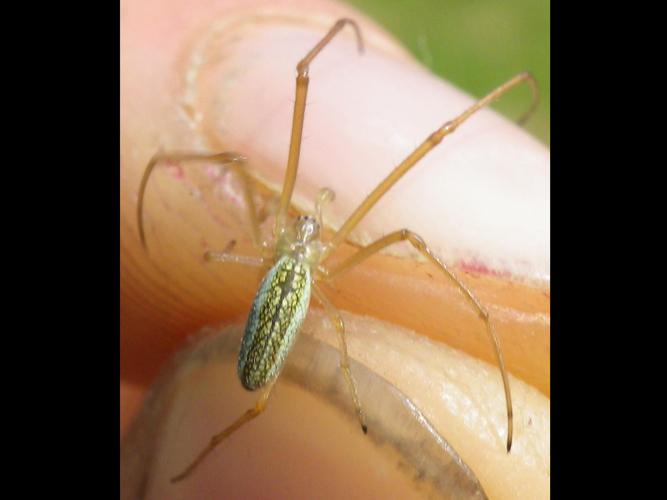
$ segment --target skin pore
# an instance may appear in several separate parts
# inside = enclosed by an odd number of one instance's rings
[[[235,184],[206,168],[166,165],[150,182],[146,203],[148,254],[140,248],[134,214],[139,178],[150,157],[160,149],[186,151],[240,151],[250,158],[251,168],[270,184],[279,185],[284,169],[294,82],[294,64],[337,17],[352,17],[360,23],[368,50],[362,57],[355,52],[353,38],[343,36],[313,64],[301,164],[295,194],[296,204],[309,211],[320,187],[330,186],[337,198],[325,208],[325,221],[336,227],[374,185],[423,138],[467,106],[471,101],[415,67],[407,54],[361,15],[344,6],[323,2],[271,4],[242,2],[200,2],[186,9],[177,2],[160,2],[160,17],[155,19],[156,3],[122,2],[121,325],[121,429],[126,430],[136,407],[163,364],[201,325],[244,321],[262,270],[227,264],[203,263],[204,251],[224,249],[232,237],[239,240],[234,252],[255,256],[242,210],[233,211]],[[466,273],[459,265],[456,272],[488,308],[495,319],[512,379],[516,415],[548,414],[549,330],[548,254],[543,253],[545,231],[548,235],[548,211],[544,220],[543,184],[548,187],[548,152],[503,119],[481,113],[440,145],[431,162],[419,165],[374,210],[356,236],[361,244],[404,226],[416,231],[449,262],[465,262],[465,269],[480,269],[479,261],[488,262],[493,272]],[[548,424],[533,432],[517,421],[513,455],[504,454],[501,403],[495,440],[473,439],[475,431],[460,423],[466,418],[425,389],[444,367],[463,367],[466,362],[433,348],[421,357],[418,342],[395,345],[408,336],[398,325],[492,363],[489,379],[468,382],[467,391],[493,399],[502,393],[492,351],[482,323],[451,283],[400,245],[393,255],[377,256],[324,288],[331,300],[345,315],[350,355],[390,380],[416,402],[477,473],[492,498],[546,497],[548,484]],[[197,393],[196,387],[221,387],[199,396],[203,399],[180,398],[185,407],[228,405],[239,415],[258,394],[232,404],[217,373],[203,372],[184,384],[183,393]],[[210,421],[170,434],[194,441],[169,463],[185,465],[199,446],[230,422],[210,408]],[[306,325],[308,333],[336,346],[335,332],[316,312]],[[488,186],[524,199],[534,209],[522,217]],[[363,72],[386,72],[387,90],[350,81]],[[388,123],[381,113],[361,112],[361,103],[394,112],[398,118]],[[467,195],[461,202],[452,191],[443,194],[432,187],[452,184]],[[194,54],[207,55],[220,54],[213,64],[198,67]],[[461,186],[470,171],[483,194]],[[271,421],[272,406],[288,390],[281,390],[258,421]],[[522,238],[512,224],[530,225],[532,237]],[[229,442],[226,451],[233,454],[244,447],[242,441]],[[294,397],[291,410],[298,414],[305,398]],[[331,262],[353,253],[355,247],[347,245]],[[465,248],[477,248],[477,259],[465,259]],[[188,487],[204,488],[205,473]],[[490,204],[493,218],[475,211]],[[474,241],[474,233],[488,234],[488,241]],[[409,368],[416,358],[424,371]],[[493,219],[480,229],[482,219]]]

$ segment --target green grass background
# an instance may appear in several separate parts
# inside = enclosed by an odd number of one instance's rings
[[[550,145],[550,0],[345,0],[350,4],[372,17],[400,40],[420,61],[434,72],[472,95],[480,97],[521,71],[530,71],[537,79],[540,91],[540,103],[537,111],[525,125],[526,129],[545,144]],[[517,89],[502,97],[493,107],[510,118],[518,118],[530,103],[530,92],[527,87]]]

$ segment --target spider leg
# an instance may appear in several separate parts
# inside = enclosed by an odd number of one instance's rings
[[[319,53],[346,24],[350,24],[354,28],[357,38],[359,52],[363,51],[363,45],[359,27],[353,20],[343,18],[337,21],[330,30],[297,65],[296,92],[293,115],[288,160],[281,194],[279,207],[274,226],[274,236],[279,236],[285,228],[287,215],[295,183],[300,155],[306,100],[309,82],[308,72],[310,63]]]
[[[232,251],[236,244],[236,240],[231,240],[223,251],[219,252],[212,251],[208,251],[204,254],[204,258],[206,261],[213,262],[232,263],[257,267],[262,267],[267,263],[268,259],[262,257],[241,255],[233,254]]]
[[[215,435],[211,438],[209,443],[198,455],[183,472],[173,477],[170,482],[174,483],[183,480],[192,473],[195,469],[204,459],[208,454],[214,450],[217,445],[241,427],[262,413],[266,407],[270,394],[275,382],[274,380],[266,389],[253,408],[249,409],[232,424],[219,433]]]
[[[247,208],[252,230],[252,237],[256,247],[261,245],[261,238],[258,217],[249,180],[249,175],[242,165],[247,160],[244,156],[235,152],[225,152],[217,154],[183,153],[156,153],[149,162],[142,177],[138,193],[137,212],[137,222],[142,246],[147,250],[143,218],[143,205],[146,187],[151,174],[157,165],[164,162],[212,162],[230,166],[242,182],[243,196]]]
[[[367,434],[367,428],[365,416],[361,406],[355,381],[352,375],[349,365],[344,323],[340,313],[321,290],[314,283],[312,288],[314,295],[324,308],[331,322],[334,326],[338,334],[341,358],[341,368],[351,393],[355,407],[356,412],[363,432]]]
[[[332,269],[328,270],[322,266],[318,267],[317,274],[324,280],[329,280],[349,270],[363,261],[390,245],[404,241],[408,242],[455,283],[460,290],[478,312],[480,317],[485,323],[489,336],[493,344],[497,362],[501,373],[504,389],[506,402],[508,426],[507,439],[507,452],[511,450],[513,430],[513,411],[509,381],[499,340],[496,334],[488,312],[473,292],[455,275],[453,271],[433,253],[420,236],[410,230],[404,229],[389,234],[364,247]]]
[[[452,133],[469,118],[478,111],[488,105],[513,88],[523,82],[527,82],[530,86],[533,93],[533,101],[528,111],[519,120],[522,124],[537,106],[538,100],[537,83],[531,74],[525,72],[517,75],[491,92],[483,98],[476,102],[454,119],[445,123],[442,127],[435,131],[394,169],[363,201],[336,232],[325,248],[322,257],[322,261],[338,246],[345,240],[350,233],[381,198],[397,181],[448,135]]]

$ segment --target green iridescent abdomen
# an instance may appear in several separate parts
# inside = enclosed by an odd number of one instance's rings
[[[244,387],[249,390],[259,389],[278,375],[292,346],[307,312],[310,298],[311,279],[309,266],[289,255],[285,255],[271,268],[262,281],[253,302],[246,326],[238,361],[238,375]]]

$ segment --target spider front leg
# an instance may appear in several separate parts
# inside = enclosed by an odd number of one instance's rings
[[[476,102],[455,118],[447,122],[429,136],[392,171],[362,202],[335,233],[324,249],[322,256],[323,261],[337,247],[344,242],[353,230],[373,207],[396,182],[411,169],[427,154],[447,137],[453,133],[473,115],[518,85],[524,82],[529,85],[533,95],[533,99],[528,110],[518,121],[523,124],[536,108],[539,101],[537,83],[531,74],[525,72],[517,75],[498,87],[481,99]]]
[[[513,431],[513,411],[509,381],[499,340],[493,328],[488,312],[476,296],[430,249],[419,235],[407,229],[403,229],[389,234],[379,239],[373,243],[363,248],[329,271],[323,266],[318,266],[318,272],[322,280],[329,280],[349,270],[363,261],[390,245],[404,241],[408,242],[453,281],[475,308],[484,322],[493,345],[497,361],[501,374],[505,393],[508,425],[507,440],[507,452],[511,450]]]
[[[279,236],[285,228],[287,217],[296,179],[300,154],[307,94],[309,82],[309,67],[311,62],[345,25],[349,24],[355,31],[359,51],[363,52],[363,44],[359,27],[353,20],[343,18],[338,20],[329,31],[308,53],[297,65],[296,88],[288,160],[280,198],[279,206],[274,225],[274,235]]]
[[[157,153],[150,160],[143,174],[139,188],[137,206],[137,221],[142,247],[147,248],[143,220],[143,204],[146,187],[151,174],[156,166],[160,163],[169,162],[212,162],[227,166],[232,169],[242,182],[243,196],[248,212],[249,219],[251,224],[253,243],[257,246],[261,246],[260,224],[255,205],[248,175],[242,166],[246,159],[243,155],[235,152],[225,152],[217,154],[183,153]]]
[[[355,381],[350,370],[349,364],[344,322],[339,312],[314,282],[312,288],[315,297],[322,305],[331,322],[336,329],[338,335],[341,358],[341,363],[340,365],[352,396],[358,418],[363,432],[367,434],[367,428],[365,416],[359,399]]]

